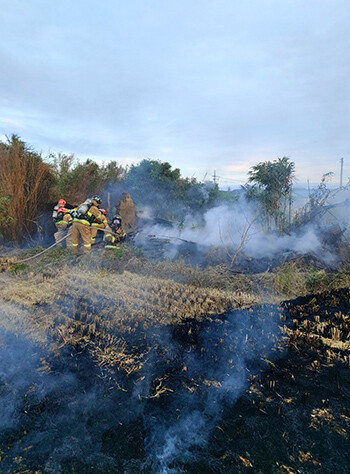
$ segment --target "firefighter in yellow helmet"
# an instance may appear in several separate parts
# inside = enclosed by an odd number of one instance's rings
[[[95,220],[91,225],[91,243],[92,245],[95,244],[96,240],[96,236],[98,231],[98,229],[104,229],[107,227],[108,223],[106,216],[106,210],[104,209],[100,209],[100,211],[104,216],[105,217],[103,221],[101,222],[100,220],[96,219]]]
[[[91,224],[96,220],[101,223],[105,220],[105,216],[100,212],[99,207],[101,199],[98,195],[94,195],[79,206],[77,208],[73,215],[72,233],[70,241],[70,247],[74,253],[78,253],[79,247],[79,241],[82,240],[84,253],[90,252],[91,248]]]

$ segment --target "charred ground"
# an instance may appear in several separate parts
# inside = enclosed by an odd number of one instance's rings
[[[129,250],[108,259],[101,254],[73,259],[62,248],[37,264],[2,274],[1,355],[0,395],[3,409],[0,443],[2,472],[131,472],[263,472],[289,473],[298,472],[348,472],[350,413],[350,347],[349,343],[350,305],[349,274],[346,265],[334,271],[296,259],[262,274],[233,274],[223,265],[202,269],[176,262],[152,262]]]

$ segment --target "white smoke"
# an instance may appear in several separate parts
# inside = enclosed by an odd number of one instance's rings
[[[153,459],[154,473],[165,473],[180,472],[179,467],[185,463],[194,461],[206,447],[213,429],[219,424],[225,406],[232,407],[248,386],[250,375],[256,373],[261,365],[261,359],[272,358],[281,334],[279,328],[280,319],[275,307],[262,307],[255,312],[245,311],[235,311],[227,315],[228,318],[202,329],[198,342],[199,351],[188,350],[183,353],[183,362],[186,367],[187,383],[199,382],[191,394],[185,386],[178,386],[173,396],[169,395],[167,404],[168,417],[161,416],[155,411],[152,417],[143,417],[149,434],[146,444],[148,455]]]
[[[331,264],[336,261],[336,256],[326,251],[321,251],[323,245],[319,235],[317,227],[310,224],[296,233],[281,235],[276,232],[268,231],[264,229],[254,206],[243,199],[231,206],[223,205],[210,209],[202,216],[186,215],[182,224],[169,227],[158,224],[148,224],[140,231],[135,243],[142,246],[148,236],[154,236],[160,239],[170,239],[172,244],[169,248],[167,254],[168,259],[176,257],[178,248],[185,240],[196,244],[204,250],[214,247],[226,247],[233,253],[239,250],[244,251],[244,256],[252,258],[272,258],[282,254],[294,252],[300,255],[313,254],[323,259],[326,263]],[[338,220],[343,224],[345,216],[341,215]]]
[[[178,328],[162,326],[135,334],[134,347],[142,344],[150,348],[146,363],[135,378],[116,373],[115,377],[127,390],[120,390],[113,380],[83,351],[77,351],[70,347],[62,348],[61,353],[56,355],[47,350],[47,343],[38,343],[7,331],[0,332],[0,449],[7,445],[13,435],[18,436],[2,461],[3,472],[16,472],[15,459],[23,458],[23,471],[33,466],[46,472],[72,472],[76,465],[76,472],[143,472],[140,467],[143,462],[154,467],[151,472],[180,472],[175,468],[185,462],[192,462],[205,449],[212,431],[221,418],[224,407],[233,405],[248,385],[250,373],[254,373],[262,357],[269,357],[279,336],[277,311],[263,308],[260,312],[236,311],[211,321],[200,323],[195,346],[191,338],[187,340],[188,330],[176,332]],[[163,380],[168,391],[159,398],[152,396],[159,380]],[[50,371],[41,370],[43,358],[49,363]],[[123,469],[132,462],[136,463],[133,471]],[[0,318],[7,319],[9,314],[0,312]],[[129,432],[136,426],[133,440]],[[196,390],[188,390],[194,382]]]

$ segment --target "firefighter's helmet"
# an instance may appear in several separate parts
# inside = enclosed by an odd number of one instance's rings
[[[58,202],[58,206],[64,206],[66,203],[67,202],[63,199],[59,199]]]
[[[102,201],[99,195],[93,195],[91,198],[91,200],[96,202],[97,204],[101,204]]]
[[[122,219],[120,215],[118,214],[116,214],[113,219],[113,225],[116,227],[121,227]]]

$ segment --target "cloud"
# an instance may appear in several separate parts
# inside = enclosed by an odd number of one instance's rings
[[[111,150],[126,156],[139,153],[140,159],[150,156],[167,161],[191,175],[189,160],[202,174],[208,164],[215,162],[223,169],[237,159],[251,164],[249,158],[258,155],[271,159],[286,155],[300,164],[298,171],[305,180],[317,161],[322,176],[333,157],[342,156],[349,145],[347,126],[349,116],[348,55],[348,24],[350,8],[344,0],[329,3],[271,0],[247,2],[218,1],[215,5],[208,1],[175,2],[155,0],[141,4],[137,1],[96,4],[92,1],[71,3],[65,0],[54,6],[44,1],[25,2],[5,0],[0,16],[3,38],[1,49],[0,102],[15,119],[18,112],[27,111],[23,138],[39,148],[54,148],[58,145],[67,151],[82,154],[110,156]],[[16,133],[15,124],[3,122],[4,133]],[[41,117],[40,133],[33,115]]]

